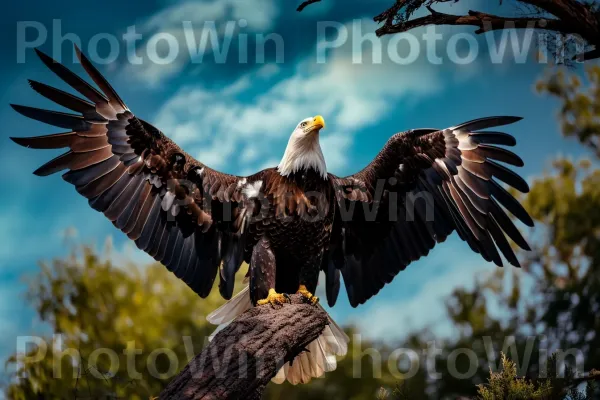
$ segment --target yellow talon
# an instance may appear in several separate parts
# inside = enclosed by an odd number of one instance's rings
[[[318,297],[313,295],[310,291],[308,291],[305,285],[300,285],[297,294],[300,294],[310,301],[313,305],[317,303],[320,299]]]
[[[273,305],[281,305],[286,302],[288,302],[288,300],[284,294],[280,294],[278,293],[273,289],[269,289],[269,290],[267,298],[258,301],[257,304],[260,305],[270,304]]]

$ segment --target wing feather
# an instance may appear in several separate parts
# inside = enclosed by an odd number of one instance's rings
[[[64,153],[35,170],[35,175],[46,176],[64,170],[63,179],[74,186],[79,193],[87,198],[91,207],[102,213],[141,248],[160,262],[205,298],[212,288],[218,267],[224,257],[220,249],[226,247],[225,238],[236,232],[232,221],[222,220],[224,203],[230,209],[238,211],[237,203],[243,199],[241,177],[224,174],[209,168],[188,155],[157,129],[134,115],[109,83],[77,47],[76,53],[84,70],[100,90],[95,88],[73,72],[41,51],[36,51],[42,62],[61,79],[84,98],[33,80],[29,81],[31,88],[47,99],[78,114],[72,114],[18,105],[13,105],[14,110],[31,119],[69,130],[69,132],[37,137],[12,138],[17,144],[34,149],[68,149]],[[243,257],[235,257],[229,260],[235,272],[243,261]],[[259,173],[242,180],[249,185],[263,176]],[[205,194],[211,194],[210,202],[205,202]]]
[[[351,182],[358,187],[375,188],[384,180],[384,196],[379,198],[375,190],[369,189],[360,201],[378,202],[379,206],[375,220],[370,220],[360,213],[363,207],[355,207],[355,214],[346,220],[336,219],[341,228],[334,229],[341,237],[332,240],[344,242],[342,260],[336,264],[342,273],[351,305],[358,306],[375,294],[399,272],[412,262],[428,254],[435,244],[443,241],[454,231],[476,252],[486,260],[502,266],[503,262],[501,255],[512,265],[519,267],[519,262],[507,237],[520,247],[529,251],[529,246],[517,228],[498,203],[529,227],[534,223],[521,205],[495,179],[502,181],[525,194],[529,189],[527,183],[518,175],[496,161],[519,167],[524,165],[522,159],[512,152],[494,145],[514,146],[516,142],[512,136],[501,132],[481,130],[513,123],[521,119],[516,117],[492,117],[470,121],[445,130],[416,130],[394,135],[369,166],[358,173],[345,178],[331,177],[341,207],[348,209],[349,203],[359,201],[351,192],[343,189]],[[395,199],[397,207],[390,207],[390,199]],[[397,214],[388,210],[397,208]]]

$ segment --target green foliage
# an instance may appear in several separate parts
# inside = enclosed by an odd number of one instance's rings
[[[215,327],[206,323],[205,316],[224,302],[216,290],[206,299],[201,299],[162,266],[157,264],[142,268],[132,266],[118,266],[102,259],[91,248],[83,248],[78,254],[41,265],[39,273],[31,279],[27,299],[53,333],[60,334],[62,339],[61,349],[76,349],[81,358],[75,360],[66,354],[62,357],[52,355],[52,345],[58,342],[48,335],[44,339],[47,346],[47,356],[38,361],[32,359],[40,349],[34,346],[24,355],[14,355],[6,362],[9,368],[15,371],[5,392],[9,399],[28,400],[33,398],[54,399],[80,398],[101,399],[123,398],[130,399],[146,399],[159,394],[169,380],[204,346],[206,337],[211,334]],[[348,356],[340,359],[336,370],[308,385],[269,385],[263,399],[371,399],[381,385],[393,385],[395,380],[384,364],[381,370],[374,368],[369,355],[362,353],[365,349],[376,348],[384,361],[389,351],[383,346],[363,340],[359,343],[351,342]],[[102,348],[111,349],[118,357],[118,369],[111,365],[109,357],[99,356],[96,368],[89,368],[89,362],[95,350]],[[158,349],[164,354],[157,357],[151,353]],[[425,387],[425,380],[421,374],[421,387]],[[242,270],[238,275],[239,280],[245,275]],[[235,287],[239,289],[244,286],[241,281]],[[360,370],[360,379],[353,377]],[[350,337],[354,337],[354,331],[349,330]],[[186,339],[191,344],[186,349]],[[157,366],[151,370],[149,363]],[[56,373],[60,369],[60,378]]]
[[[408,400],[413,399],[418,397],[411,388],[410,384],[406,382],[399,382],[393,389],[390,394],[383,386],[379,391],[377,395],[377,400]]]
[[[594,400],[596,386],[594,382],[600,375],[600,373],[593,371],[585,378],[577,378],[573,369],[568,367],[560,374],[556,368],[558,359],[556,353],[547,359],[548,370],[545,378],[531,379],[519,376],[517,364],[502,353],[500,369],[496,372],[491,370],[486,384],[477,384],[478,394],[473,400]],[[419,398],[411,389],[409,383],[401,382],[391,391],[381,387],[375,398],[379,400],[409,400]],[[585,389],[580,387],[585,384]]]
[[[478,400],[496,400],[500,399],[523,400],[593,400],[596,387],[594,380],[598,375],[597,371],[592,371],[587,378],[576,378],[574,369],[567,367],[561,376],[556,368],[558,359],[556,354],[552,355],[546,362],[549,367],[545,378],[531,380],[518,376],[516,364],[502,353],[502,369],[497,372],[490,371],[490,375],[487,385],[479,385]],[[585,389],[581,389],[581,384],[585,384]]]
[[[547,353],[541,353],[539,340],[529,349],[528,336],[544,335],[547,339],[546,348],[582,350],[586,370],[600,366],[600,255],[600,172],[596,160],[575,162],[566,158],[554,161],[551,172],[533,181],[530,194],[519,199],[536,221],[536,229],[529,235],[534,249],[531,253],[521,253],[523,270],[504,268],[478,278],[472,288],[459,288],[446,299],[446,312],[458,335],[450,339],[436,341],[437,347],[443,349],[433,364],[441,379],[428,379],[424,362],[412,379],[390,371],[387,361],[392,348],[378,343],[352,341],[349,354],[340,360],[337,369],[306,385],[269,385],[263,399],[339,400],[454,398],[506,399],[557,399],[580,400],[597,398],[598,391],[592,383],[600,377],[597,373],[577,376],[572,358],[560,363],[556,354],[546,362],[548,378],[541,378]],[[49,355],[37,363],[27,362],[23,355],[13,355],[6,364],[15,372],[6,392],[8,399],[62,399],[75,397],[145,399],[159,393],[171,376],[184,366],[189,358],[200,351],[206,337],[215,328],[205,323],[205,315],[223,303],[217,291],[203,301],[159,264],[144,268],[116,266],[102,259],[90,249],[84,249],[79,255],[43,265],[30,286],[28,299],[53,332],[62,334],[62,347],[78,349],[82,360],[74,362],[67,356],[58,359]],[[540,92],[557,98],[561,103],[559,118],[565,136],[574,137],[600,157],[600,66],[587,69],[587,85],[579,78],[563,70],[548,75],[537,87]],[[454,349],[472,349],[477,358],[477,371],[467,379],[459,379],[449,372],[448,361]],[[514,346],[503,350],[513,361],[504,357],[497,372],[491,372],[485,337],[489,337],[496,353],[508,337],[515,337]],[[393,348],[408,348],[420,352],[435,338],[425,330],[414,334]],[[110,348],[117,354],[119,368],[109,371],[110,359],[99,357],[98,370],[89,370],[87,362],[97,348]],[[132,376],[124,350],[140,349],[130,369],[139,372],[140,376]],[[469,371],[470,359],[458,357],[455,361],[457,371]],[[373,364],[370,356],[363,352],[371,347],[381,355],[381,361]],[[175,364],[164,356],[150,355],[157,349],[172,353]],[[147,364],[154,357],[158,373],[150,373]],[[189,337],[193,348],[187,352],[182,337]],[[559,378],[557,364],[565,365],[564,376]],[[59,366],[63,375],[59,380],[52,377]],[[56,341],[47,335],[48,352]],[[31,348],[28,355],[36,354],[37,348]],[[526,366],[524,354],[531,354]],[[588,382],[584,392],[579,384]]]
[[[600,235],[600,169],[596,168],[596,161],[584,160],[577,162],[566,159],[558,159],[553,162],[551,172],[534,180],[529,194],[519,198],[536,223],[536,229],[528,234],[534,251],[523,254],[523,271],[501,270],[475,285],[472,290],[458,289],[447,301],[449,315],[462,332],[461,337],[453,346],[459,347],[471,345],[483,336],[491,334],[496,343],[502,343],[504,336],[515,335],[517,354],[523,355],[526,347],[527,335],[542,335],[547,338],[545,348],[581,350],[587,371],[600,364],[600,338],[596,333],[600,328],[600,319],[597,313],[590,311],[600,309]],[[575,74],[562,69],[552,71],[536,86],[539,92],[556,97],[561,103],[559,119],[565,137],[574,137],[600,157],[600,65],[587,67],[587,85]],[[548,381],[519,381],[522,390],[537,391],[551,386],[551,394],[539,398],[558,399],[579,399],[592,398],[592,393],[598,394],[594,384],[588,384],[584,394],[577,389],[573,360],[560,360],[565,367],[564,376],[559,380],[556,355],[548,363]],[[539,342],[535,343],[527,370],[519,371],[521,376],[539,376],[544,366],[540,365]],[[438,394],[468,394],[464,388],[457,390],[461,382],[444,379],[438,386]],[[514,362],[509,370],[504,364],[503,375],[492,374],[488,379],[497,385],[508,369],[516,379]],[[503,319],[491,313],[488,304],[491,299],[500,308]],[[485,360],[485,352],[476,344],[474,349],[481,360]],[[531,282],[527,292],[523,291],[523,280]],[[477,376],[471,382],[475,384],[482,378]],[[598,377],[592,374],[593,381]]]
[[[592,382],[599,380],[600,376],[593,372],[581,377],[576,374],[574,357],[555,356],[546,362],[548,379],[540,380],[545,368],[540,338],[545,338],[543,349],[574,349],[580,351],[587,371],[600,365],[600,315],[595,311],[600,310],[600,197],[600,171],[597,167],[600,139],[600,66],[587,67],[587,85],[571,71],[555,70],[536,86],[540,92],[557,98],[561,104],[559,118],[565,137],[574,137],[591,150],[596,159],[576,162],[568,159],[556,159],[547,174],[534,180],[529,194],[519,198],[536,223],[536,228],[527,235],[532,243],[533,252],[521,252],[523,270],[504,268],[477,279],[474,288],[459,288],[446,299],[448,315],[459,334],[456,340],[444,343],[444,350],[435,364],[443,377],[430,383],[430,388],[437,398],[477,397],[500,399],[510,398],[509,392],[519,398],[535,398],[576,400],[598,398],[598,389]],[[479,364],[476,373],[468,379],[456,379],[446,370],[449,354],[460,347],[474,350]],[[505,359],[503,370],[488,375],[489,366],[484,337],[489,337],[496,352],[504,345],[507,337],[515,337],[514,346],[504,349],[514,361],[507,365]],[[457,369],[463,371],[468,368],[463,361],[457,363]],[[529,334],[536,338],[527,351]],[[584,389],[577,383],[589,381]],[[386,391],[384,395],[391,396],[392,392]]]
[[[66,355],[61,358],[52,354],[52,346],[58,341],[49,336],[44,339],[48,345],[46,357],[39,362],[29,362],[21,355],[13,355],[6,363],[15,371],[12,384],[6,390],[8,398],[17,400],[34,398],[55,399],[75,398],[77,394],[90,398],[110,398],[145,399],[158,394],[171,377],[203,348],[205,339],[215,329],[205,321],[205,316],[223,302],[217,292],[202,300],[161,265],[152,265],[145,268],[118,266],[102,260],[89,248],[84,248],[80,253],[69,258],[42,265],[39,274],[31,280],[27,298],[53,333],[62,335],[62,349],[76,349],[81,358]],[[118,367],[105,355],[99,355],[97,364],[88,362],[98,348],[110,349],[117,356]],[[37,346],[28,353],[30,357],[38,351]]]
[[[494,372],[490,371],[490,377],[487,385],[479,385],[479,400],[494,400],[503,399],[524,400],[545,399],[551,394],[552,390],[549,380],[543,380],[541,383],[537,384],[524,378],[518,377],[516,364],[508,359],[503,353],[502,355],[502,369],[498,372]]]
[[[546,345],[551,348],[580,350],[584,356],[586,370],[600,364],[600,338],[596,333],[600,328],[600,319],[594,311],[600,308],[600,227],[600,169],[595,167],[595,161],[583,160],[576,162],[566,159],[558,159],[552,163],[552,172],[534,180],[530,193],[519,198],[536,223],[536,230],[529,235],[533,243],[533,251],[524,254],[523,273],[499,271],[471,290],[458,290],[447,300],[449,313],[455,324],[462,327],[465,333],[455,346],[465,345],[490,332],[485,327],[495,327],[498,339],[507,335],[515,335],[518,354],[523,354],[527,334],[541,334],[548,338]],[[558,69],[546,76],[537,86],[538,91],[556,97],[561,103],[559,118],[565,137],[574,137],[600,157],[600,66],[588,66],[587,73],[588,86],[584,86],[577,75]],[[490,375],[489,385],[480,389],[479,396],[485,398],[507,398],[507,376],[513,376],[512,385],[526,394],[524,399],[538,392],[539,398],[556,399],[591,399],[596,390],[591,381],[587,386],[586,393],[579,391],[572,360],[567,360],[563,378],[557,378],[557,356],[548,361],[548,381],[531,381],[516,378],[515,364],[505,359],[503,372]],[[526,374],[538,377],[542,369],[536,347]],[[486,299],[493,299],[509,317],[502,320],[490,314]],[[526,296],[522,294],[522,279],[527,279],[534,284]],[[450,393],[456,384],[444,382],[440,385],[441,392]],[[544,394],[543,389],[552,388],[550,394]],[[513,278],[507,282],[507,273]],[[593,381],[598,375],[591,374]]]
[[[537,243],[533,256],[528,259],[526,267],[533,276],[537,284],[536,291],[543,294],[542,301],[529,311],[537,316],[537,323],[547,326],[546,333],[558,339],[560,348],[576,348],[585,351],[587,368],[600,365],[600,338],[596,333],[600,328],[600,318],[597,313],[589,312],[600,308],[600,235],[600,169],[595,167],[597,162],[585,160],[575,162],[560,158],[553,163],[553,174],[535,180],[530,193],[523,201],[527,210],[546,230],[544,237]],[[584,87],[578,75],[559,70],[538,84],[538,90],[556,97],[562,104],[559,116],[565,137],[575,137],[600,158],[600,67],[596,65],[587,67],[588,85]]]
[[[600,125],[600,72],[600,65],[592,65],[587,67],[587,87],[583,88],[581,78],[575,74],[571,74],[564,70],[553,71],[536,85],[538,92],[557,97],[561,103],[559,116],[563,134],[568,137],[576,137],[581,143],[590,148],[600,157],[599,139]]]
[[[204,346],[206,337],[211,334],[215,327],[206,323],[205,316],[224,302],[216,290],[206,299],[201,299],[158,263],[141,269],[134,266],[116,266],[108,261],[103,261],[91,248],[84,248],[79,254],[47,264],[42,264],[39,272],[30,282],[27,299],[54,333],[63,335],[61,349],[76,349],[82,357],[74,362],[70,356],[57,357],[52,354],[53,339],[50,335],[44,338],[47,345],[47,356],[40,361],[32,360],[40,348],[34,347],[25,355],[14,355],[6,362],[9,367],[16,370],[12,378],[14,382],[6,388],[7,398],[17,400],[28,400],[32,398],[61,399],[81,397],[96,399],[118,398],[135,399],[147,399],[158,394],[172,377]],[[371,399],[381,385],[393,385],[395,380],[384,364],[381,370],[374,367],[365,349],[375,348],[385,361],[389,351],[386,347],[364,340],[350,343],[348,355],[340,359],[336,370],[308,385],[269,385],[263,399]],[[99,356],[96,368],[89,368],[89,360],[98,348],[112,349],[118,358],[118,368],[112,368],[108,357]],[[162,353],[171,353],[172,357],[150,355],[159,348]],[[148,366],[149,362],[156,365],[154,373]],[[191,347],[186,348],[184,336],[188,338]],[[421,374],[421,387],[425,387],[425,380]],[[354,338],[355,331],[348,330],[350,337]],[[133,363],[129,365],[126,349]],[[236,288],[244,287],[242,282],[238,282]],[[140,353],[132,356],[134,348]],[[361,379],[353,377],[358,372]],[[60,369],[60,378],[55,374]]]

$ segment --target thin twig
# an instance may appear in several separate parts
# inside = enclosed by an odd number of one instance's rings
[[[303,2],[297,9],[298,12],[301,12],[308,6],[315,3],[321,2],[321,0],[307,0]]]

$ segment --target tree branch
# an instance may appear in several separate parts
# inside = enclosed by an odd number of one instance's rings
[[[588,61],[594,59],[600,58],[600,47],[598,48],[596,48],[585,53],[581,56],[581,61]],[[573,59],[577,59],[578,56],[574,56]]]
[[[300,4],[300,5],[297,9],[298,12],[302,12],[306,7],[310,5],[322,1],[320,0],[307,0]]]
[[[263,390],[284,363],[292,360],[304,350],[306,346],[320,335],[328,323],[328,316],[322,309],[306,303],[302,295],[290,295],[292,303],[280,307],[264,306],[254,307],[238,317],[227,327],[216,335],[212,342],[185,367],[181,373],[172,380],[161,394],[159,399],[196,400],[248,399],[260,399]]]
[[[556,32],[562,34],[577,35],[585,40],[587,46],[593,48],[584,55],[586,61],[600,56],[600,47],[600,13],[592,4],[579,0],[517,0],[517,4],[532,6],[539,14],[537,18],[511,17],[504,17],[477,11],[469,11],[468,15],[454,15],[438,12],[432,9],[432,5],[442,3],[457,3],[461,0],[394,0],[393,5],[380,14],[374,17],[374,21],[383,24],[376,32],[378,36],[405,32],[420,27],[432,25],[471,26],[477,27],[476,34],[492,31],[512,28],[519,29],[531,28]],[[413,13],[423,7],[427,8],[431,14],[420,18],[410,19]],[[305,0],[298,9],[299,12],[309,5],[322,0]]]
[[[518,0],[523,3],[532,5],[555,16],[566,24],[571,28],[571,33],[578,33],[592,43],[597,43],[600,24],[590,5],[585,4],[577,0]]]
[[[521,29],[530,28],[549,30],[565,33],[572,32],[562,21],[555,19],[533,18],[509,18],[481,12],[477,11],[469,11],[467,15],[461,16],[442,13],[434,10],[429,6],[427,7],[431,14],[427,16],[390,25],[386,24],[375,31],[378,36],[405,32],[420,27],[432,25],[472,26],[480,28],[474,32],[480,34],[486,32],[511,28]]]
[[[435,3],[441,3],[452,2],[456,3],[461,0],[421,0],[421,5],[412,5],[410,11],[406,10],[411,0],[396,0],[393,6],[373,18],[377,22],[384,22],[388,25],[393,25],[393,21],[400,13],[403,9],[406,11],[405,16],[407,20],[410,17],[414,11],[420,7],[425,7],[431,11],[431,6]]]

